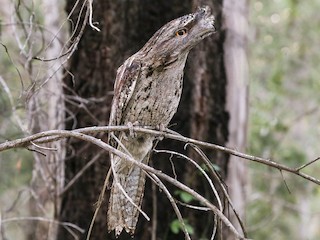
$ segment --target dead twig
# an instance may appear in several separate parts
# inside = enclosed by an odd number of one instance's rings
[[[319,157],[315,159],[297,168],[296,167],[296,171],[299,171],[314,163],[319,160],[320,160],[320,157]]]
[[[282,164],[260,157],[253,156],[248,154],[242,153],[233,149],[193,139],[169,132],[172,132],[168,129],[163,132],[155,130],[151,128],[145,127],[137,127],[133,126],[131,129],[134,131],[143,133],[152,134],[156,136],[160,136],[182,142],[187,143],[191,143],[196,145],[200,147],[222,151],[241,158],[266,165],[270,167],[276,168],[283,171],[292,173],[316,184],[320,186],[320,180],[305,173],[301,172],[301,168],[292,168]],[[73,133],[80,133],[91,134],[104,132],[117,131],[129,131],[129,126],[104,126],[102,127],[90,127],[78,129],[70,131],[60,130],[54,130],[42,132],[23,138],[5,142],[0,145],[0,152],[6,150],[14,148],[25,147],[30,145],[31,140],[38,144],[55,141],[65,137],[69,137],[73,136]]]
[[[47,222],[63,226],[64,227],[68,227],[76,230],[80,232],[80,233],[84,233],[85,231],[85,230],[74,224],[69,222],[62,222],[55,220],[47,218],[41,217],[11,217],[13,218],[1,219],[1,220],[0,226],[2,224],[6,224],[18,221],[40,221]]]
[[[77,173],[68,183],[64,188],[60,194],[60,196],[64,194],[67,190],[69,190],[74,183],[83,175],[85,171],[97,161],[104,152],[102,151],[98,153],[97,153],[94,158],[93,158],[79,171]]]
[[[179,209],[173,197],[170,192],[167,188],[158,177],[154,174],[148,174],[147,172],[147,174],[150,178],[152,180],[159,186],[159,188],[163,190],[171,204],[180,223],[182,227],[182,231],[184,232],[185,238],[185,239],[190,240],[191,240],[191,238],[188,232],[186,227],[185,222]]]
[[[26,142],[26,138],[15,141],[15,144],[11,140],[10,144],[4,143],[6,147],[10,146],[17,144],[21,144],[23,145],[30,144],[30,141],[34,141],[40,138],[58,135],[60,137],[74,137],[84,141],[90,142],[95,145],[107,151],[112,153],[133,164],[134,164],[150,174],[154,174],[184,191],[190,194],[201,203],[209,208],[212,212],[218,216],[221,220],[236,237],[238,239],[244,239],[244,237],[240,234],[238,232],[232,224],[222,212],[213,204],[204,197],[189,187],[185,185],[173,178],[164,173],[149,166],[143,163],[136,161],[131,157],[119,150],[112,147],[101,140],[91,136],[76,131],[58,130],[54,130],[50,131],[44,132],[30,136]],[[122,193],[127,197],[129,201],[133,203],[130,198],[123,189],[116,176],[113,177],[115,182],[121,191],[122,188]],[[148,215],[147,217],[141,209],[139,209],[144,216],[148,219]],[[0,151],[4,147],[2,143],[0,146]],[[127,126],[125,130],[130,130]],[[113,169],[112,162],[111,162],[111,166]],[[111,170],[114,172],[114,169]],[[117,129],[113,129],[114,131]]]
[[[151,240],[156,240],[157,238],[157,199],[156,184],[154,183],[152,183],[152,227],[151,236]]]

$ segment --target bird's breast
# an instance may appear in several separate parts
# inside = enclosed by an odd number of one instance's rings
[[[136,86],[135,91],[130,100],[125,111],[126,120],[125,123],[130,122],[137,122],[141,125],[152,126],[167,126],[177,110],[182,91],[183,73],[184,64],[181,66],[173,67],[159,71],[148,68],[141,74]]]

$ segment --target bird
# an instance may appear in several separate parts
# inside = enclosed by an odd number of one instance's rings
[[[159,29],[140,50],[130,57],[118,68],[114,88],[114,94],[111,106],[109,122],[109,126],[125,125],[130,126],[149,126],[160,129],[166,128],[177,110],[182,93],[184,69],[189,51],[201,41],[215,32],[215,19],[208,6],[200,7],[193,13],[180,17],[169,22]],[[141,168],[110,152],[110,159],[113,166],[113,181],[111,187],[107,216],[108,232],[115,231],[115,235],[119,236],[123,230],[132,235],[134,234],[138,220],[140,207],[143,199],[146,174]],[[109,134],[108,141],[110,145],[131,157],[136,161],[148,164],[156,137],[150,134],[115,131]]]

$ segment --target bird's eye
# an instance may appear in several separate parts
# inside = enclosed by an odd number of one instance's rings
[[[185,28],[181,29],[180,28],[177,32],[176,30],[176,36],[182,36],[186,34],[187,33],[187,29]]]

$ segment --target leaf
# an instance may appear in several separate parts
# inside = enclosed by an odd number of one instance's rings
[[[180,195],[181,200],[186,203],[190,203],[193,199],[194,201],[194,197],[190,194],[186,192],[181,192]]]
[[[194,232],[194,230],[192,226],[186,223],[185,224],[186,229],[189,234],[193,234]]]
[[[188,193],[183,191],[177,190],[176,192],[175,190],[175,195],[178,195],[180,197],[181,201],[185,203],[190,203],[193,199],[194,201],[194,197],[190,194]]]
[[[221,169],[218,165],[211,162],[211,166],[212,166],[214,170],[218,172],[222,170]],[[202,165],[201,163],[201,167],[204,171],[208,172],[209,170],[207,165],[203,163]],[[201,174],[200,172],[199,174]]]
[[[170,227],[171,231],[175,234],[178,234],[180,230],[180,223],[178,219],[176,219],[172,221],[170,225]]]
[[[178,219],[176,219],[171,222],[170,227],[171,231],[175,234],[177,234],[181,231],[183,230],[183,226],[182,225]],[[193,227],[189,224],[188,224],[186,220],[184,220],[185,226],[186,231],[190,234],[193,234],[194,232],[194,231]]]

